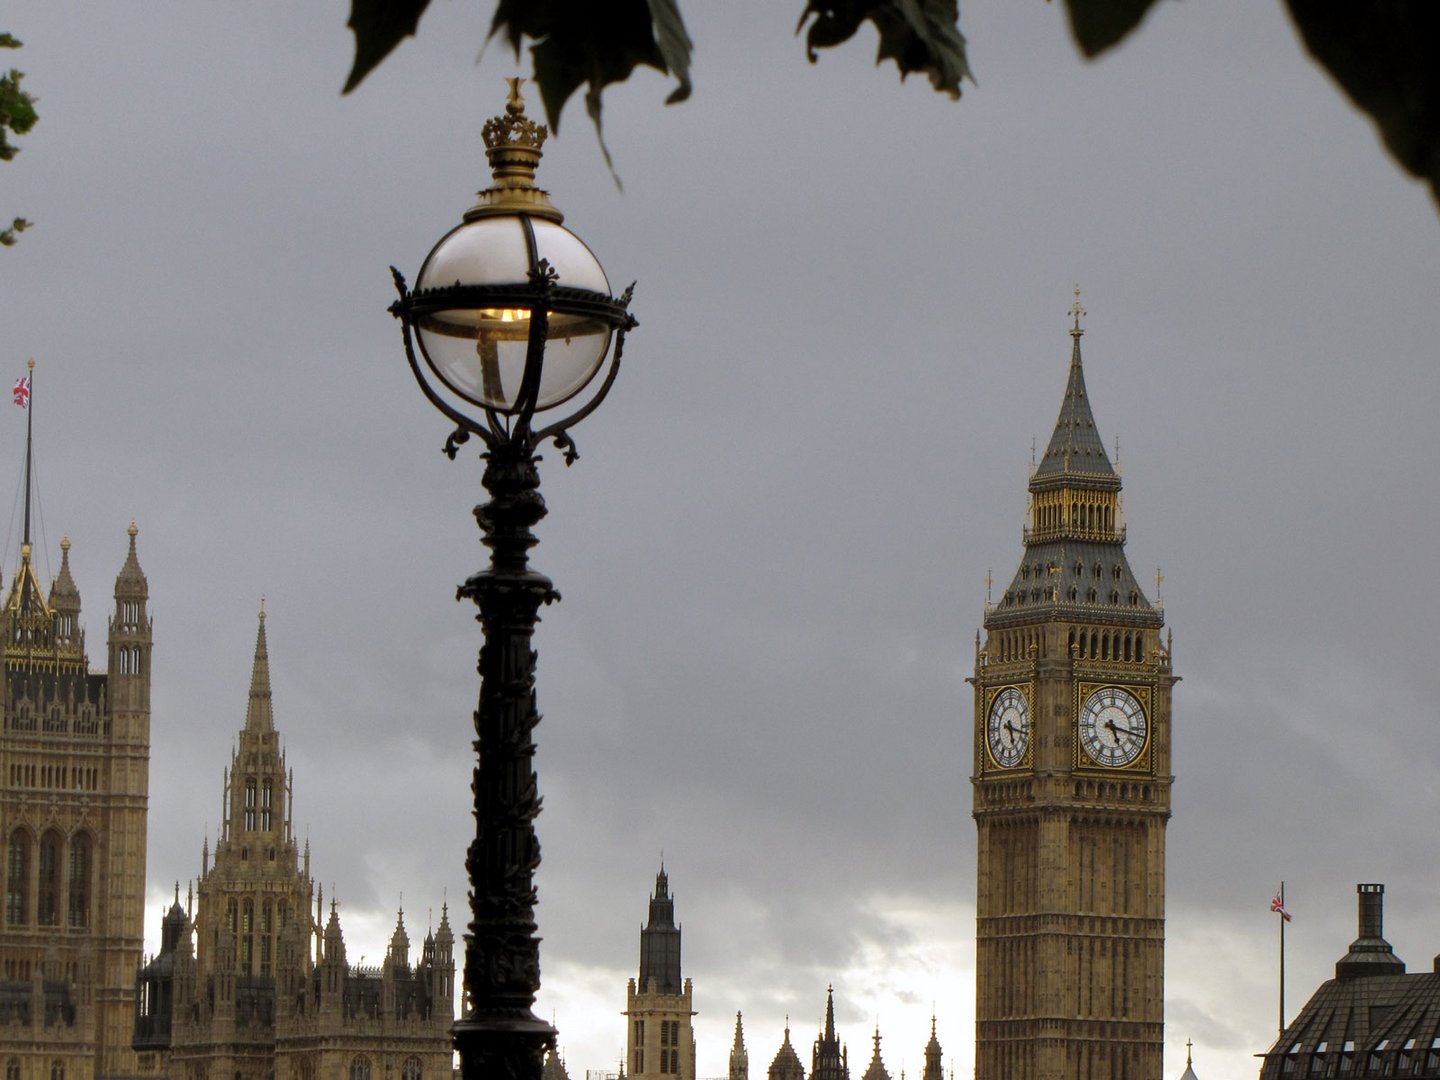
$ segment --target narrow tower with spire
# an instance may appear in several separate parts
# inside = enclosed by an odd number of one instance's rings
[[[1003,595],[985,610],[983,644],[977,642],[974,673],[973,812],[978,831],[977,903],[976,1080],[1122,1080],[1160,1075],[1162,1069],[1165,830],[1170,811],[1171,654],[1160,608],[1145,596],[1126,559],[1120,476],[1111,463],[1094,420],[1081,361],[1081,310],[1077,288],[1067,384],[1050,443],[1031,474],[1022,559]]]
[[[674,919],[674,900],[669,891],[667,874],[662,864],[649,903],[648,921],[641,931],[639,978],[629,980],[627,991],[627,1063],[631,1080],[695,1080],[695,1053],[691,980],[681,976],[681,929]]]
[[[162,927],[162,951],[138,973],[133,1043],[142,1053],[142,1074],[151,1077],[285,1077],[296,1080],[393,1075],[396,1080],[447,1079],[451,1073],[454,978],[453,934],[443,907],[438,932],[428,934],[414,964],[403,911],[399,911],[382,963],[370,968],[350,961],[334,895],[327,908],[310,873],[309,848],[298,841],[294,826],[294,786],[275,720],[265,608],[261,601],[245,713],[223,781],[221,826],[212,851],[207,838],[192,914],[172,909],[166,919],[183,923],[176,934]]]

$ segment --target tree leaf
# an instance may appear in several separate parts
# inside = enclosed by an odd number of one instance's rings
[[[848,41],[866,20],[873,23],[880,37],[876,63],[893,59],[903,78],[912,73],[925,73],[934,88],[958,99],[961,93],[960,82],[966,78],[975,81],[966,57],[966,42],[958,27],[958,0],[809,0],[797,25],[797,35],[812,18],[806,36],[807,57],[813,64],[818,58],[818,49],[830,48]]]
[[[1066,0],[1072,35],[1085,58],[1092,58],[1117,44],[1138,26],[1155,0]]]
[[[420,18],[428,6],[429,0],[351,0],[351,13],[347,24],[354,33],[356,41],[354,62],[342,92],[347,95],[406,37],[415,35]]]
[[[692,45],[675,0],[613,0],[604,4],[591,0],[499,0],[489,36],[502,36],[518,56],[526,38],[535,42],[531,49],[533,72],[550,127],[557,132],[564,106],[579,87],[586,86],[585,106],[595,128],[608,165],[611,161],[603,136],[601,118],[602,94],[607,86],[625,81],[637,66],[644,65],[676,78],[677,85],[667,99],[667,104],[682,101],[691,93],[689,67]]]
[[[1435,45],[1440,29],[1440,7],[1429,0],[1404,0],[1360,5],[1303,3],[1298,0],[1287,0],[1288,9],[1311,55],[1331,74],[1355,105],[1370,116],[1377,125],[1387,150],[1406,171],[1429,182],[1433,197],[1440,203],[1440,73],[1435,60]]]

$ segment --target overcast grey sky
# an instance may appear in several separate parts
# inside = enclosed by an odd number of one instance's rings
[[[606,135],[625,189],[615,189],[578,100],[548,147],[539,177],[620,288],[635,278],[638,328],[610,401],[576,431],[582,460],[542,466],[549,514],[533,559],[565,595],[539,628],[542,1012],[555,1015],[572,1075],[615,1065],[646,899],[663,849],[695,987],[700,1074],[723,1075],[735,1010],[744,1009],[753,1077],[769,1066],[787,1013],[804,1059],[833,981],[839,1024],[863,1071],[876,1021],[891,1074],[919,1072],[932,1007],[958,1078],[972,1070],[974,827],[969,815],[970,671],[988,571],[1006,581],[1019,558],[1030,442],[1048,437],[1064,387],[1072,284],[1082,287],[1088,389],[1108,446],[1119,438],[1132,564],[1143,583],[1164,567],[1163,603],[1175,635],[1174,817],[1169,830],[1166,1075],[1179,1075],[1189,1037],[1201,1077],[1252,1076],[1275,1028],[1275,926],[1267,901],[1283,877],[1291,902],[1290,1005],[1296,1009],[1354,937],[1354,883],[1388,883],[1387,935],[1413,968],[1440,952],[1434,663],[1440,575],[1430,564],[1437,526],[1436,206],[1384,156],[1372,128],[1305,57],[1277,2],[1161,4],[1131,43],[1092,65],[1077,58],[1058,3],[971,3],[961,13],[979,83],[957,104],[873,64],[869,36],[809,66],[792,31],[801,3],[687,4],[696,50],[694,99],[671,109],[653,72],[606,95]],[[318,879],[339,900],[352,959],[378,960],[402,895],[413,938],[445,897],[462,909],[477,627],[452,590],[484,560],[473,520],[481,463],[439,454],[448,427],[414,388],[391,317],[390,263],[411,275],[488,179],[478,134],[516,65],[498,45],[476,63],[491,5],[436,3],[410,41],[347,99],[346,3],[302,5],[11,3],[4,16],[43,119],[0,173],[0,212],[37,223],[0,261],[0,311],[13,379],[34,355],[45,572],[68,533],[93,657],[102,656],[106,603],[134,516],[156,624],[147,934],[175,880],[191,879],[220,818],[221,776],[244,713],[259,596],[265,595],[276,710]],[[24,414],[12,408],[7,445],[18,485]]]

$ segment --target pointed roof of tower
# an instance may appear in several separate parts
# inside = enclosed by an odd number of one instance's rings
[[[787,1015],[784,1031],[784,1039],[769,1068],[768,1075],[771,1080],[803,1080],[804,1068],[790,1040],[790,1031],[789,1018]]]
[[[397,923],[390,942],[390,949],[392,954],[398,955],[408,951],[410,940],[403,921],[403,907],[397,910]]]
[[[49,608],[46,603],[45,595],[32,564],[32,547],[27,543],[21,546],[21,562],[13,579],[6,606],[9,611],[14,612],[49,614]]]
[[[922,1080],[943,1080],[942,1057],[942,1049],[936,1034],[936,1017],[932,1012],[932,1024],[930,1038],[924,1050],[925,1065]]]
[[[1085,314],[1078,301],[1079,290],[1077,285],[1075,306],[1070,310],[1075,322],[1072,329],[1072,353],[1066,390],[1050,441],[1034,475],[1035,480],[1066,475],[1081,474],[1092,479],[1098,476],[1118,478],[1105,450],[1103,442],[1098,432],[1088,398],[1081,359],[1080,339],[1084,332],[1079,323],[1080,316]]]
[[[741,1012],[737,1011],[734,1037],[729,1059],[729,1074],[732,1080],[748,1076],[748,1054],[744,1042],[742,1016]]]
[[[258,620],[258,625],[245,727],[245,731],[270,732],[274,730],[267,643],[266,638],[264,601],[262,597]]]
[[[873,1052],[872,1059],[863,1076],[863,1080],[890,1080],[890,1076],[882,1061],[880,1048],[881,1038],[879,1028],[877,1023],[873,1037]]]
[[[1198,1080],[1198,1078],[1193,1070],[1192,1061],[1192,1041],[1187,1039],[1187,1057],[1186,1068],[1180,1080]]]
[[[1058,618],[1090,621],[1098,617],[1132,626],[1157,628],[1163,625],[1163,611],[1151,603],[1132,572],[1124,551],[1126,531],[1123,519],[1122,483],[1105,452],[1091,412],[1080,359],[1079,292],[1073,314],[1074,318],[1072,354],[1065,395],[1050,444],[1028,482],[1032,498],[1024,534],[1025,553],[1005,591],[988,607],[984,625],[988,629]]]
[[[129,542],[127,557],[116,579],[116,595],[141,593],[148,596],[148,581],[138,561],[136,540],[139,530],[133,518],[127,530]]]
[[[67,609],[73,612],[78,611],[80,604],[79,592],[70,570],[68,559],[71,543],[68,535],[63,537],[60,543],[61,555],[61,565],[58,573],[53,580],[50,592],[50,604],[57,610]]]
[[[833,984],[827,988],[827,1002],[825,1018],[824,1037],[826,1041],[834,1041],[836,1037],[834,1019]]]

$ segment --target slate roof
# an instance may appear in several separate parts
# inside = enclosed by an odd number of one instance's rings
[[[1111,478],[1118,487],[1119,478],[1107,455],[1096,425],[1087,394],[1081,360],[1080,337],[1084,332],[1077,327],[1071,331],[1073,339],[1072,353],[1066,389],[1054,432],[1032,479],[1038,481],[1069,474]]]

